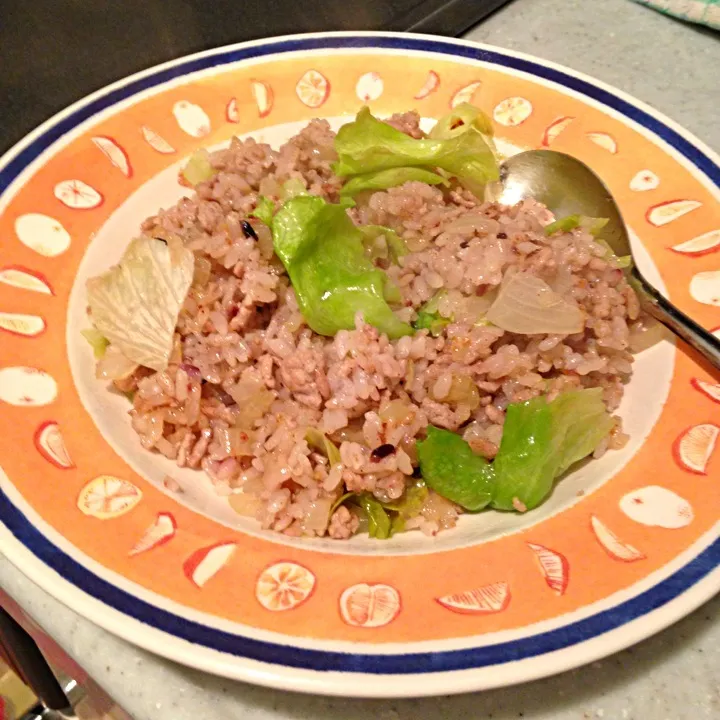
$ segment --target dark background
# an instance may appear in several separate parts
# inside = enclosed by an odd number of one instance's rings
[[[453,36],[463,32],[509,0],[107,0],[0,0],[0,153],[54,113],[91,92],[125,76],[154,65],[192,52],[241,41],[284,34],[329,30],[403,30]]]

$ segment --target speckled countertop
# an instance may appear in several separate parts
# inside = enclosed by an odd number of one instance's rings
[[[301,696],[224,681],[174,664],[137,649],[103,631],[56,602],[0,556],[0,586],[136,720],[236,720],[473,720],[523,718],[538,720],[582,720],[590,717],[611,720],[720,720],[720,598],[715,599],[678,624],[630,650],[570,673],[518,687],[450,698],[394,701],[351,701]],[[716,150],[720,150],[719,91],[720,35],[675,21],[626,0],[516,0],[466,36],[471,39],[531,53],[591,74],[644,100],[682,124]]]

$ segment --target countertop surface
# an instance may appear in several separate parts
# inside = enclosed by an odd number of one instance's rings
[[[136,720],[197,720],[201,718],[259,720],[468,720],[531,718],[535,720],[571,720],[594,718],[613,720],[720,720],[720,596],[669,629],[631,649],[575,671],[517,687],[448,698],[390,701],[352,701],[302,696],[230,682],[175,665],[125,643],[83,619],[44,593],[4,558],[0,557],[0,586]],[[469,33],[467,38],[537,55],[587,73],[638,97],[671,117],[717,151],[720,147],[719,100],[720,34],[681,23],[626,0],[516,0]]]

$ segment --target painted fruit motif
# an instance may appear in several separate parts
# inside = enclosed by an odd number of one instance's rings
[[[554,120],[545,130],[541,142],[542,146],[547,147],[572,123],[575,118],[571,116],[563,116]]]
[[[447,609],[460,614],[485,614],[501,612],[507,608],[511,598],[508,582],[496,582],[482,587],[451,595],[447,595],[436,599],[438,603]]]
[[[0,269],[0,283],[6,284],[15,288],[54,296],[54,292],[47,278],[42,274],[36,271],[20,266],[8,266]]]
[[[133,172],[129,157],[126,151],[117,141],[110,137],[106,136],[95,136],[91,138],[94,145],[104,154],[114,167],[120,170],[123,175],[128,178],[132,176]]]
[[[591,516],[591,526],[596,538],[605,551],[613,558],[625,562],[632,562],[643,559],[647,556],[629,543],[622,542],[615,533],[609,529],[605,523],[595,516]]]
[[[699,256],[711,253],[720,249],[720,229],[716,229],[705,233],[686,241],[673,246],[671,249],[676,252],[695,256]]]
[[[703,304],[714,306],[720,306],[720,270],[699,272],[691,278],[690,286],[690,295],[697,301]]]
[[[569,581],[569,564],[566,557],[562,554],[545,546],[533,543],[527,543],[528,546],[534,553],[541,571],[549,588],[558,595],[563,595],[567,588]]]
[[[0,312],[0,331],[4,331],[10,334],[22,337],[33,338],[42,334],[46,328],[45,320],[40,316],[18,313]]]
[[[62,203],[69,208],[79,210],[88,210],[96,208],[102,204],[104,199],[101,193],[86,183],[78,179],[69,179],[56,184],[54,190],[55,197]]]
[[[660,227],[677,220],[687,214],[700,207],[703,203],[693,200],[675,200],[663,202],[650,207],[646,213],[646,218],[648,222],[656,227]]]
[[[101,475],[86,484],[79,494],[77,505],[83,514],[102,520],[114,519],[132,510],[142,499],[142,493],[140,489],[129,481],[109,475]]]
[[[162,154],[171,154],[175,152],[175,148],[156,132],[147,126],[142,126],[141,132],[144,139],[154,150]]]
[[[640,524],[651,527],[659,527],[669,529],[677,529],[682,528],[690,524],[694,518],[694,513],[690,504],[683,498],[676,493],[664,487],[654,485],[641,488],[625,495],[620,501],[620,509],[631,519]]]
[[[157,516],[153,524],[148,528],[129,553],[130,556],[135,556],[156,548],[168,543],[175,535],[177,528],[177,524],[172,513],[166,512],[161,512]]]
[[[75,465],[72,460],[66,447],[65,442],[57,422],[51,420],[43,423],[37,428],[34,437],[34,443],[37,450],[46,460],[60,469],[73,469]]]
[[[264,82],[256,80],[252,80],[250,84],[252,94],[258,110],[258,117],[263,118],[269,115],[272,109],[274,101],[274,95],[271,86]]]
[[[235,553],[237,545],[233,542],[221,542],[198,550],[189,557],[182,566],[186,577],[199,588],[203,587],[228,563]]]
[[[296,86],[296,94],[303,104],[311,108],[319,108],[326,100],[330,91],[330,85],[326,77],[321,73],[315,70],[311,69],[303,74]]]
[[[172,111],[178,125],[182,131],[194,138],[201,138],[206,136],[210,133],[211,127],[211,123],[209,117],[203,108],[196,104],[185,100],[174,103]]]
[[[481,87],[482,83],[481,81],[475,81],[459,89],[452,97],[450,103],[451,110],[463,103],[472,103],[476,91]]]
[[[533,111],[533,107],[531,102],[523,97],[516,96],[507,98],[496,105],[493,111],[493,118],[500,124],[507,127],[514,127],[520,125],[529,118]]]
[[[365,103],[374,101],[380,98],[384,89],[384,84],[380,75],[376,72],[370,72],[362,75],[357,81],[355,90],[358,98]]]
[[[53,377],[44,371],[34,368],[21,366],[0,368],[0,401],[17,406],[43,406],[52,403],[57,396],[58,390],[57,384]]]
[[[652,171],[648,169],[643,169],[636,173],[631,180],[629,185],[630,189],[636,192],[642,192],[654,190],[660,185],[660,178]]]
[[[586,136],[590,141],[612,154],[616,154],[618,151],[618,146],[616,141],[610,134],[603,132],[589,132]]]
[[[690,427],[681,434],[674,443],[674,455],[680,467],[693,473],[704,475],[708,475],[708,465],[715,449],[720,429],[717,425],[710,423],[704,423]]]
[[[362,583],[347,588],[340,597],[340,612],[343,619],[347,624],[357,627],[370,628],[376,628],[385,626],[394,620],[400,612],[401,606],[400,596],[397,590],[391,586],[384,584],[370,584]]]
[[[67,250],[71,242],[71,236],[59,221],[52,217],[39,213],[29,213],[20,216],[16,219],[14,227],[18,239],[27,247],[45,257],[56,257]]]
[[[425,98],[438,89],[440,85],[440,77],[435,71],[431,70],[428,75],[421,89],[416,94],[414,97],[415,100],[420,100]]]
[[[316,581],[315,575],[306,568],[296,563],[288,562],[280,562],[272,565],[263,571],[258,579],[256,586],[256,597],[259,603],[266,609],[272,612],[280,612],[294,609],[306,601],[313,591]]]

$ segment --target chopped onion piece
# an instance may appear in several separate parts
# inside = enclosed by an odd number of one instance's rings
[[[195,186],[215,175],[218,171],[211,165],[209,154],[206,149],[198,149],[190,158],[182,171],[184,178],[190,185]]]
[[[262,505],[262,501],[258,495],[244,492],[233,493],[228,497],[228,501],[231,507],[238,515],[246,517],[256,517]]]
[[[103,380],[108,380],[112,381],[125,379],[134,373],[139,366],[136,362],[127,358],[115,345],[109,345],[98,362],[96,368],[96,378]]]
[[[236,385],[224,388],[237,404],[240,410],[240,415],[237,426],[244,428],[252,428],[255,422],[266,415],[275,398],[274,394],[266,388],[264,383],[260,377],[249,373],[244,373]]]
[[[327,527],[330,517],[330,512],[334,501],[330,498],[318,498],[310,503],[307,513],[302,521],[302,528],[305,534],[310,534],[315,533],[321,536]]]
[[[582,332],[585,322],[585,312],[573,302],[565,299],[557,293],[545,282],[539,278],[524,272],[518,272],[503,281],[497,298],[486,314],[486,319],[502,329],[519,334],[557,334],[566,335]]]

